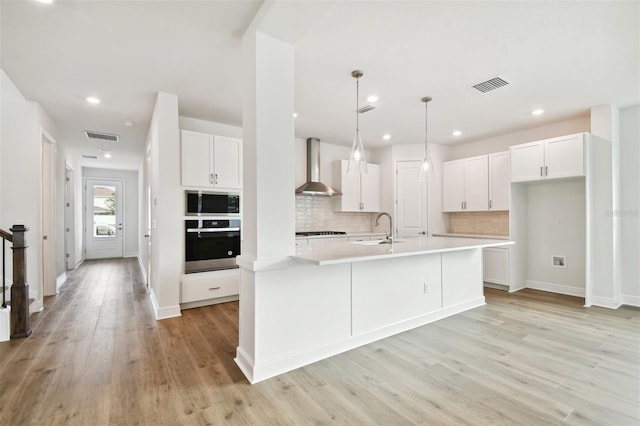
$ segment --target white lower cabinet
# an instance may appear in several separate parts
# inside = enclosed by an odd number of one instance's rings
[[[352,333],[355,335],[419,316],[442,308],[441,259],[441,254],[420,256],[420,262],[416,261],[417,257],[405,257],[371,261],[356,262],[352,263]]]
[[[238,268],[225,270],[186,274],[182,275],[181,286],[181,304],[187,304],[185,307],[195,307],[195,305],[201,306],[223,302],[231,300],[239,295],[240,272]]]
[[[509,249],[496,247],[497,248],[483,248],[483,264],[484,268],[483,275],[483,281],[487,283],[491,283],[509,286]]]

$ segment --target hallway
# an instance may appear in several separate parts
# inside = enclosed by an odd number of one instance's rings
[[[32,337],[0,344],[0,424],[156,425],[203,424],[551,424],[637,424],[640,419],[639,384],[640,310],[624,308],[614,311],[598,308],[582,309],[579,299],[533,291],[512,294],[488,289],[488,305],[327,359],[251,387],[233,361],[237,340],[237,302],[184,311],[182,317],[156,322],[135,258],[117,260],[85,261],[70,277],[58,296],[46,298],[44,312],[31,316]]]

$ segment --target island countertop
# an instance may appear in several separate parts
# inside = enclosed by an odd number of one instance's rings
[[[372,241],[356,242],[339,241],[322,244],[297,247],[294,259],[298,261],[318,265],[329,265],[362,261],[429,254],[480,248],[502,246],[514,244],[513,241],[501,239],[477,239],[453,237],[417,237],[400,239],[392,244],[377,244]]]

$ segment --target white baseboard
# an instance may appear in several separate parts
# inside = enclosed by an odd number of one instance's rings
[[[143,279],[144,284],[148,283],[148,277],[147,273],[146,268],[141,257],[139,256],[137,256],[138,262]]]
[[[464,302],[413,318],[395,323],[340,340],[307,349],[297,353],[279,358],[255,362],[243,348],[238,347],[235,361],[249,381],[253,384],[306,365],[378,340],[413,329],[470,309],[485,305],[485,297],[481,296]]]
[[[622,304],[631,306],[640,307],[640,296],[622,295]]]
[[[37,312],[42,312],[44,309],[44,307],[42,299],[38,300],[34,300],[34,302],[29,305],[29,315],[31,315]]]
[[[136,251],[134,252],[125,252],[124,257],[127,258],[134,257],[138,257],[138,252]]]
[[[10,317],[11,305],[4,308],[0,307],[0,342],[10,341],[10,332],[11,334],[10,325]]]
[[[62,285],[66,282],[67,278],[67,276],[66,272],[62,272],[56,279],[56,293],[59,292],[60,289]]]
[[[155,319],[158,320],[182,316],[181,315],[180,305],[176,305],[167,307],[159,307],[158,301],[153,289],[150,289],[150,297],[152,304],[154,312]]]
[[[615,309],[619,308],[622,304],[621,302],[617,301],[613,298],[596,296],[591,296],[591,306],[595,306],[607,308],[611,309]]]
[[[557,284],[536,281],[530,280],[526,280],[525,283],[526,288],[534,289],[544,291],[561,294],[579,297],[585,297],[585,289],[583,288],[566,286]]]

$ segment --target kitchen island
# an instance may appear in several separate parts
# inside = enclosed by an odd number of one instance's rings
[[[298,247],[295,256],[275,263],[253,279],[241,280],[240,297],[240,336],[236,361],[251,383],[257,382],[362,345],[480,306],[485,304],[483,293],[482,248],[514,244],[506,240],[439,237],[419,237],[387,244],[378,244],[374,241],[330,243]],[[253,274],[252,266],[238,258],[242,274]]]

